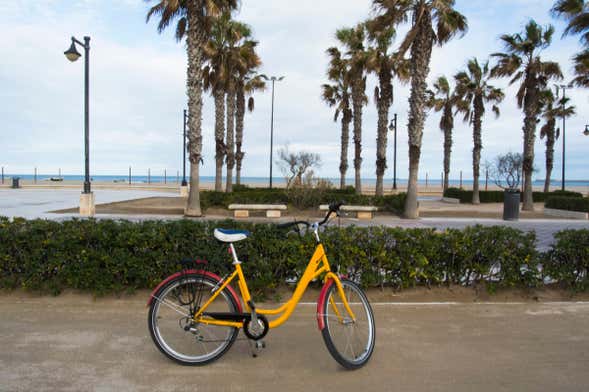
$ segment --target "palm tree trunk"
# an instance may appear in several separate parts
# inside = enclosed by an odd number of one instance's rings
[[[473,135],[473,140],[474,144],[473,151],[473,185],[472,204],[480,204],[479,189],[480,165],[480,161],[482,146],[482,117],[484,106],[482,97],[479,96],[475,97],[474,108]]]
[[[361,171],[361,166],[362,160],[361,156],[362,142],[362,97],[364,93],[364,88],[365,86],[363,80],[360,78],[355,80],[352,86],[353,115],[354,137],[355,151],[354,158],[355,180],[355,188],[356,194],[362,194]]]
[[[348,167],[348,155],[349,135],[349,131],[350,123],[352,119],[352,115],[350,109],[344,109],[341,122],[342,129],[341,138],[341,147],[340,164],[339,168],[340,172],[340,188],[344,189],[346,185],[346,174]]]
[[[187,36],[187,56],[188,60],[187,77],[187,85],[188,107],[189,114],[188,121],[188,145],[190,165],[190,189],[184,214],[187,216],[202,216],[199,191],[199,168],[202,158],[202,108],[203,104],[202,95],[203,94],[202,73],[203,57],[202,48],[206,40],[206,36],[203,26],[202,15],[198,11],[201,7],[188,7],[187,12],[188,25]]]
[[[389,109],[392,101],[392,94],[391,73],[389,69],[382,69],[379,73],[379,89],[380,95],[377,103],[378,109],[377,134],[376,169],[376,196],[381,196],[384,194],[383,183],[384,173],[386,169],[386,157],[388,122]]]
[[[433,43],[433,33],[431,25],[431,14],[426,10],[420,20],[420,25],[411,49],[411,66],[410,70],[411,78],[411,93],[409,101],[410,105],[408,126],[409,160],[409,177],[404,212],[404,217],[411,219],[419,218],[418,204],[417,200],[418,190],[417,182],[424,124],[426,116],[425,110],[426,104],[426,93],[427,85],[426,80],[429,73],[429,68]]]
[[[449,187],[449,178],[451,158],[452,146],[452,129],[445,129],[444,132],[444,176],[443,191],[445,192]]]
[[[227,121],[226,144],[227,169],[226,186],[226,192],[232,192],[233,176],[233,171],[235,164],[234,140],[235,122],[235,113],[236,95],[234,89],[229,89],[227,92]]]
[[[241,175],[242,161],[245,154],[243,153],[242,148],[244,126],[245,106],[245,95],[243,85],[240,85],[237,90],[236,111],[236,131],[235,135],[236,141],[236,153],[235,157],[236,161],[236,184],[241,185]]]
[[[215,113],[215,137],[216,153],[215,158],[216,162],[215,185],[215,191],[220,192],[222,191],[222,172],[225,153],[225,148],[224,137],[225,131],[224,127],[225,117],[225,95],[223,90],[219,89],[214,91]]]
[[[532,177],[534,157],[535,127],[536,129],[538,106],[537,102],[538,100],[537,95],[534,91],[530,91],[527,95],[526,102],[524,110],[525,114],[523,131],[524,131],[523,165],[524,179],[523,205],[521,210],[530,211],[534,210],[532,186]]]
[[[451,158],[452,146],[453,117],[452,111],[453,107],[452,102],[446,104],[444,108],[443,118],[444,130],[443,128],[444,136],[444,172],[443,193],[449,188],[449,178]]]

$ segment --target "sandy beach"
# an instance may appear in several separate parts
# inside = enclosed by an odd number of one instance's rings
[[[177,193],[180,185],[175,179],[166,183],[160,182],[154,182],[150,183],[142,182],[121,182],[93,181],[92,184],[93,189],[125,190],[141,190]],[[26,179],[20,179],[20,186],[27,189],[71,189],[82,188],[84,182],[71,180],[57,181],[37,181]],[[426,196],[442,196],[442,188],[440,184],[430,184],[426,186],[420,183],[419,188],[419,194]],[[385,194],[390,194],[406,192],[406,184],[398,184],[396,192],[390,185],[385,185]],[[589,186],[567,186],[567,190],[579,192],[589,196]],[[214,190],[214,182],[209,180],[201,180],[200,185],[200,190]],[[371,195],[375,193],[375,186],[371,183],[365,183],[363,186],[363,194]],[[243,184],[252,187],[266,187],[266,184],[262,184],[258,182],[246,182]],[[0,184],[0,188],[10,188],[11,184],[11,179],[6,176],[4,184]],[[491,190],[502,190],[498,186],[489,183],[486,189]],[[543,186],[533,186],[534,191],[543,191]],[[472,189],[471,184],[464,184],[462,188],[468,190]],[[274,187],[281,188],[285,186],[283,183],[275,183]],[[552,186],[551,191],[561,189],[557,186]],[[480,190],[485,190],[484,181],[480,186]]]

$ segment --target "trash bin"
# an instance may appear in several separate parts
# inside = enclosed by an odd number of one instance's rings
[[[503,220],[514,221],[519,220],[520,195],[519,190],[515,189],[505,189],[504,194],[503,219]]]
[[[13,177],[12,180],[12,186],[10,186],[14,189],[20,188],[20,186],[19,182],[20,178],[18,177]]]

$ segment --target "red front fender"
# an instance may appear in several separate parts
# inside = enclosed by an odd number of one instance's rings
[[[184,274],[197,274],[204,275],[218,282],[221,282],[221,277],[211,272],[202,270],[196,270],[192,269],[190,270],[181,271],[169,276],[158,285],[151,293],[148,301],[147,306],[150,306],[153,300],[155,293],[163,286],[172,280]],[[237,294],[230,284],[226,288],[230,293],[238,307],[238,312],[241,313],[242,309],[241,302]]]
[[[327,279],[320,293],[317,303],[317,317],[318,327],[321,332],[325,327],[324,318],[321,316],[323,315],[324,303],[326,300],[327,293],[332,284],[334,284],[333,279]]]

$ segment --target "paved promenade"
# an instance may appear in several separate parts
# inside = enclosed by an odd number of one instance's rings
[[[586,391],[589,365],[589,303],[451,303],[445,304],[373,303],[376,321],[376,347],[371,361],[361,370],[345,372],[329,355],[317,327],[314,303],[300,304],[286,325],[270,332],[266,339],[267,347],[258,358],[251,358],[246,340],[238,340],[228,353],[218,361],[204,367],[183,367],[165,358],[152,343],[147,327],[146,291],[126,299],[94,298],[87,295],[64,294],[58,297],[34,297],[24,294],[0,295],[0,391],[239,391],[490,391]]]
[[[33,218],[60,219],[64,217],[79,216],[76,214],[52,214],[48,211],[52,211],[79,206],[81,189],[16,189],[0,188],[0,216]],[[171,196],[169,192],[145,190],[101,190],[94,192],[96,200],[96,204],[108,203],[132,199],[140,197]]]
[[[522,219],[516,222],[508,222],[497,219],[473,218],[423,218],[416,220],[407,220],[389,216],[378,216],[370,221],[363,221],[351,218],[342,219],[342,224],[363,226],[374,225],[381,225],[393,227],[429,227],[441,229],[450,228],[462,228],[476,224],[489,226],[498,225],[503,225],[526,231],[535,231],[538,239],[538,248],[545,251],[553,241],[554,233],[566,229],[589,229],[589,221],[552,219]],[[78,206],[80,191],[71,189],[22,189],[14,190],[5,188],[0,190],[0,216],[53,219],[58,220],[68,219],[79,216],[75,214],[55,214],[47,212]],[[140,198],[174,196],[170,192],[147,190],[99,190],[95,192],[97,204],[108,203]],[[127,219],[136,221],[150,219],[182,219],[177,215],[126,215],[99,214],[97,218]],[[255,222],[280,222],[292,220],[292,217],[284,217],[279,220],[271,220],[253,217],[249,219]],[[227,216],[217,215],[208,215],[204,219],[216,220],[221,219],[227,219]],[[489,208],[487,205],[480,208]],[[315,216],[307,219],[316,219]]]

